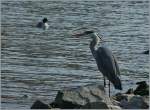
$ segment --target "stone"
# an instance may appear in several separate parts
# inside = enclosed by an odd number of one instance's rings
[[[88,108],[86,109],[90,108],[101,109],[105,109],[109,108],[108,105],[112,105],[112,104],[109,98],[105,93],[104,87],[100,85],[88,85],[86,86],[77,88],[62,90],[58,92],[54,102],[54,106],[55,104],[58,108],[67,109],[71,109]]]
[[[135,83],[138,85],[136,89],[134,90],[134,94],[137,95],[145,96],[145,95],[149,96],[149,85],[145,82],[147,81],[143,81]]]
[[[113,98],[115,98],[113,99],[119,102],[122,100],[127,100],[127,99],[126,95],[121,93],[117,93]]]
[[[149,105],[148,104],[142,96],[131,94],[124,94],[118,93],[120,94],[117,94],[115,99],[120,102],[120,107],[124,109],[145,109],[149,108]]]
[[[104,102],[90,102],[92,103],[88,103],[82,107],[80,108],[83,109],[109,109],[108,105]]]
[[[115,101],[113,97],[112,96],[111,101],[114,106],[120,106],[120,102],[116,100]]]
[[[133,88],[131,88],[127,90],[126,94],[134,94],[134,92]]]
[[[128,102],[130,106],[131,109],[136,109],[140,108],[143,109],[147,109],[148,107],[147,103],[144,101],[143,97],[136,95],[132,97],[131,97],[129,101]]]
[[[39,100],[36,100],[31,107],[31,109],[50,109],[52,108],[48,105],[44,103]]]

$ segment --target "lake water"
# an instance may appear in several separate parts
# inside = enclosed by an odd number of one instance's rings
[[[103,84],[103,79],[102,74],[98,71],[97,66],[89,48],[89,43],[92,38],[81,37],[83,38],[76,38],[71,35],[72,30],[83,27],[92,28],[101,35],[105,37],[102,38],[111,41],[104,43],[114,54],[117,57],[121,73],[121,77],[123,88],[123,92],[127,90],[130,87],[136,87],[136,82],[144,80],[148,82],[149,76],[149,56],[140,53],[149,48],[149,24],[148,20],[149,14],[148,5],[148,1],[138,2],[128,1],[122,2],[116,1],[112,2],[106,1],[80,1],[74,2],[70,1],[41,1],[3,1],[1,5],[1,22],[2,32],[3,34],[1,38],[1,69],[2,109],[14,109],[29,108],[36,99],[39,99],[47,103],[54,100],[58,90],[69,87],[75,87],[90,84]],[[47,17],[50,28],[47,30],[39,29],[34,26],[44,17]],[[112,85],[112,93],[113,95],[116,91]]]

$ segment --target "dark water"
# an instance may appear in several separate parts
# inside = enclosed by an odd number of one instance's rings
[[[141,2],[129,1],[124,2],[94,1],[85,2],[81,1],[76,2],[68,1],[64,2],[60,1],[56,2],[52,1],[41,1],[34,2],[30,1],[26,2],[16,1],[3,1],[1,6],[2,16],[2,31],[3,35],[1,38],[1,64],[1,70],[2,108],[9,108],[13,109],[30,108],[31,104],[37,99],[40,99],[48,103],[53,100],[58,90],[68,87],[75,87],[88,84],[103,83],[103,78],[101,74],[98,70],[89,48],[89,44],[90,38],[74,38],[71,34],[71,30],[82,27],[94,28],[100,34],[104,36],[104,39],[111,41],[106,43],[107,47],[111,49],[116,57],[117,57],[121,72],[121,78],[125,92],[128,87],[135,87],[137,81],[145,80],[148,81],[149,73],[148,74],[149,67],[148,62],[150,56],[141,54],[144,50],[148,49],[149,32],[148,13],[148,1]],[[44,17],[48,17],[50,28],[47,30],[38,29],[34,26]],[[112,93],[116,92],[112,86]]]

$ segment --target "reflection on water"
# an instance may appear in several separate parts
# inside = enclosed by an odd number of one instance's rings
[[[105,44],[111,49],[117,58],[120,66],[121,74],[121,79],[123,83],[124,92],[128,86],[134,87],[136,82],[142,80],[148,81],[148,55],[142,55],[143,50],[147,50],[148,46],[148,26],[149,28],[148,19],[148,1],[139,1],[135,2],[129,1],[124,2],[92,1],[81,1],[75,2],[69,1],[65,2],[61,1],[46,1],[42,2],[22,1],[6,1],[2,3],[2,46],[1,50],[2,64],[2,74],[1,78],[2,82],[2,108],[30,108],[31,104],[38,98],[47,102],[53,100],[58,90],[68,87],[74,87],[94,83],[103,83],[103,78],[101,74],[98,70],[89,48],[90,38],[75,38],[70,35],[71,30],[82,27],[91,27],[93,28],[106,39],[112,41]],[[50,27],[48,30],[42,30],[35,27],[37,22],[39,22],[43,17],[47,17],[49,21]],[[112,86],[113,92],[115,92],[114,88]]]

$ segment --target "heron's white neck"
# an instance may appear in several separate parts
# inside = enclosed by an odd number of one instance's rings
[[[92,40],[90,44],[90,47],[92,54],[94,50],[95,52],[95,48],[98,43],[99,43],[100,39],[96,33],[91,33],[93,34],[88,35],[92,37]]]

